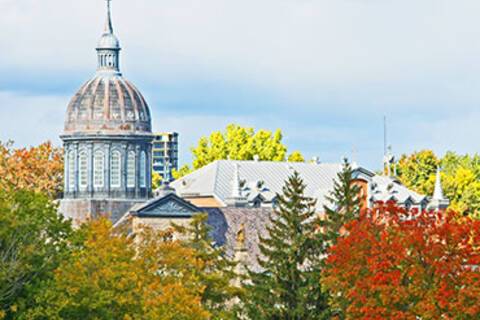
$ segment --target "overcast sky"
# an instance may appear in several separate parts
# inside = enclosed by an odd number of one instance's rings
[[[317,155],[324,162],[338,162],[343,155],[351,156],[354,149],[358,163],[373,169],[380,168],[383,150],[383,115],[388,116],[390,141],[396,154],[427,148],[443,153],[447,150],[475,153],[480,149],[480,0],[150,0],[113,0],[113,16],[115,32],[122,42],[122,73],[140,89],[151,106],[155,131],[178,131],[181,136],[181,161],[190,161],[189,148],[202,136],[233,122],[258,128],[282,129],[290,150],[300,150],[309,158]],[[67,102],[80,86],[94,74],[96,66],[95,46],[103,28],[105,17],[105,0],[0,0],[0,140],[14,139],[18,145],[36,144],[49,139],[59,144]]]

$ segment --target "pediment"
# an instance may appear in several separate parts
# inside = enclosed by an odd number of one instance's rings
[[[193,205],[187,201],[181,198],[174,194],[168,194],[166,196],[152,200],[142,207],[137,209],[133,214],[140,217],[190,217],[197,213],[201,212],[201,209]]]

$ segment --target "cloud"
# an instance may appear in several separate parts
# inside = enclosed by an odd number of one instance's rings
[[[36,145],[46,141],[50,140],[59,146],[60,142],[58,137],[63,129],[63,119],[65,107],[69,98],[64,96],[55,96],[51,95],[39,96],[28,95],[20,93],[0,91],[0,140],[4,141],[13,140],[18,145]]]
[[[223,127],[231,121],[273,129],[281,127],[291,149],[300,149],[309,156],[318,155],[326,161],[334,161],[356,149],[360,160],[372,167],[379,167],[383,148],[382,119],[384,114],[389,117],[391,141],[399,153],[430,147],[441,152],[449,149],[476,153],[480,134],[475,125],[480,121],[478,110],[480,98],[480,21],[478,17],[480,2],[476,0],[260,0],[231,1],[219,0],[135,0],[115,0],[113,4],[115,29],[122,43],[122,70],[145,94],[153,111],[156,130],[179,130],[184,143],[184,155],[200,135]],[[94,48],[104,23],[104,0],[72,1],[50,0],[2,0],[0,4],[0,30],[11,30],[0,34],[0,48],[6,48],[0,57],[0,113],[1,137],[12,137],[23,143],[31,143],[42,136],[56,137],[63,123],[63,115],[68,99],[94,71],[96,62]],[[18,120],[26,109],[29,126],[19,127],[20,120],[10,121],[3,117],[17,114]],[[59,112],[37,127],[42,132],[35,134],[35,121],[52,112]],[[18,107],[12,112],[5,108],[14,104]]]

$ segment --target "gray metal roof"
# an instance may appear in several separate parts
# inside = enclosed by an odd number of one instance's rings
[[[306,195],[312,197],[318,198],[319,193],[323,195],[333,188],[334,179],[342,169],[342,164],[291,163],[286,162],[251,161],[218,160],[172,183],[178,194],[185,197],[192,196],[214,196],[224,204],[226,203],[226,199],[230,197],[232,192],[232,182],[234,178],[235,165],[238,165],[239,177],[243,185],[242,192],[248,192],[244,196],[249,197],[252,195],[262,194],[264,198],[271,199],[273,194],[282,193],[282,188],[285,184],[286,180],[297,170],[306,185]],[[322,208],[324,203],[323,197],[318,199],[318,206]],[[256,190],[252,190],[255,185],[260,187]]]
[[[180,196],[189,197],[213,196],[224,205],[232,194],[233,184],[237,168],[242,187],[243,196],[250,200],[260,195],[265,199],[271,200],[274,194],[281,193],[287,179],[297,170],[306,185],[305,195],[317,199],[317,209],[322,210],[325,205],[329,205],[325,198],[333,190],[334,182],[342,168],[342,164],[314,163],[300,163],[257,161],[218,160],[172,183],[172,186]],[[379,176],[361,167],[356,167],[354,171],[355,176],[362,176],[371,183],[371,201],[383,201],[394,200],[402,204],[409,201],[416,206],[426,200],[426,197],[410,190],[393,177]]]
[[[384,202],[393,200],[399,204],[405,204],[409,202],[413,205],[418,205],[428,200],[426,196],[417,193],[409,189],[400,183],[397,179],[390,177],[377,175],[372,178],[372,190],[372,200],[375,202],[381,201]]]

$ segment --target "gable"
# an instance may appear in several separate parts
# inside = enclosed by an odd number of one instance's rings
[[[190,217],[197,213],[201,212],[202,210],[174,194],[168,194],[166,196],[152,200],[142,207],[132,212],[132,215],[139,217]]]

